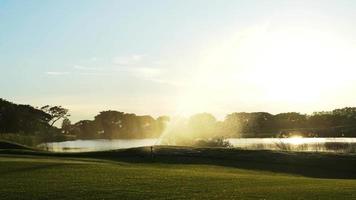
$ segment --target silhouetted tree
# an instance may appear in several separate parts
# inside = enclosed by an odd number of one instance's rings
[[[94,121],[88,120],[82,120],[72,125],[70,134],[76,135],[78,138],[85,139],[92,139],[101,138],[102,134],[103,133],[99,130]]]
[[[60,106],[51,106],[47,105],[42,107],[41,106],[41,110],[50,115],[51,117],[50,121],[50,125],[53,126],[58,120],[66,118],[70,116],[69,112],[68,114],[68,109],[64,108]]]
[[[310,115],[301,114],[296,112],[282,113],[274,115],[264,112],[254,112],[250,113],[244,112],[228,114],[223,121],[219,121],[212,115],[208,113],[202,113],[191,116],[189,119],[182,119],[177,122],[173,123],[169,131],[174,137],[182,139],[189,139],[223,137],[265,137],[288,136],[295,133],[301,134],[307,136],[335,137],[342,136],[352,137],[356,136],[356,107],[346,107],[329,111],[316,112]],[[166,116],[162,116],[155,119],[149,115],[139,116],[133,114],[110,110],[101,112],[95,116],[94,120],[82,120],[72,125],[68,117],[68,110],[60,106],[45,106],[40,109],[37,109],[29,105],[21,105],[15,104],[0,98],[0,133],[11,133],[43,136],[47,139],[56,139],[66,137],[89,138],[138,138],[159,137],[165,130],[170,119]],[[63,119],[62,126],[62,135],[59,129],[53,126],[59,119]]]
[[[65,118],[62,122],[62,127],[61,125],[62,133],[67,134],[69,134],[71,129],[71,121],[67,118]]]
[[[292,129],[301,128],[306,126],[307,116],[299,113],[294,112],[291,112],[287,113],[281,113],[274,116],[274,118],[275,124],[278,129]]]
[[[123,117],[124,113],[122,112],[114,111],[110,110],[108,111],[104,111],[100,112],[96,117],[95,115],[95,120],[96,125],[99,129],[99,130],[103,132],[103,136],[106,138],[116,138],[120,137],[119,135],[120,131],[123,127]]]
[[[36,109],[31,106],[27,105],[17,105],[2,99],[0,99],[0,132],[11,133],[17,133],[21,132],[27,134],[37,134],[41,132],[44,132],[49,129],[48,126],[48,121],[50,120],[50,116],[46,113],[40,110]]]

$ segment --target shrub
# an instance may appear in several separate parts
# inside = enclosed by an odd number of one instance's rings
[[[195,141],[194,146],[201,147],[232,147],[232,145],[228,140],[224,138],[218,137],[219,138],[204,139],[200,139]]]

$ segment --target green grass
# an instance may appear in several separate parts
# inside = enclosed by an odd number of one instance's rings
[[[205,149],[166,147],[156,147],[155,156],[152,160],[146,148],[141,148],[126,150],[77,154],[56,154],[26,150],[0,150],[0,199],[142,199],[356,199],[356,179],[353,179],[355,166],[355,156],[320,154],[291,154],[283,152],[255,151],[243,151],[231,149]],[[332,173],[333,170],[344,170],[344,173]],[[319,170],[323,171],[324,175],[315,173]],[[302,169],[309,173],[301,173]],[[337,161],[337,164],[329,165]],[[292,168],[294,170],[282,170]]]
[[[0,140],[0,149],[31,149],[31,148],[24,145],[22,145],[18,143],[5,141],[6,140]]]

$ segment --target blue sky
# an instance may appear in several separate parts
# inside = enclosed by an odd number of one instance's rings
[[[261,111],[278,112],[291,111],[310,112],[316,110],[347,106],[356,106],[355,96],[349,94],[355,89],[355,79],[351,76],[334,79],[337,84],[328,85],[333,76],[353,73],[356,33],[354,26],[356,18],[356,3],[352,1],[232,1],[197,0],[189,1],[112,1],[106,0],[98,1],[54,1],[48,0],[8,1],[0,0],[0,97],[19,103],[24,103],[39,106],[47,104],[64,106],[71,110],[73,120],[92,118],[100,110],[113,109],[140,114],[151,114],[155,116],[163,114],[189,114],[206,111],[221,117],[235,111]],[[315,77],[321,75],[325,77],[315,82]],[[291,82],[304,82],[297,84]]]

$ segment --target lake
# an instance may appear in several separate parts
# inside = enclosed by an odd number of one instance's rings
[[[49,143],[41,144],[37,147],[51,151],[58,152],[82,152],[97,151],[101,151],[117,149],[121,149],[146,146],[151,146],[156,145],[157,139],[110,139],[112,140],[106,139],[97,139],[93,140],[79,140],[59,142],[53,142]]]
[[[311,138],[294,137],[290,138],[232,138],[228,139],[232,146],[244,149],[257,150],[277,150],[300,151],[323,152],[329,152],[352,153],[356,153],[356,138]]]
[[[300,151],[332,152],[356,153],[356,138],[303,138],[295,137],[293,138],[232,138],[226,139],[231,143],[233,147],[244,149],[259,150],[277,150]],[[106,139],[86,140],[81,140],[58,142],[47,143],[39,145],[40,148],[56,152],[79,152],[100,151],[138,147],[147,146],[152,146],[157,144],[158,139],[153,138],[149,139],[114,139],[110,140]]]

